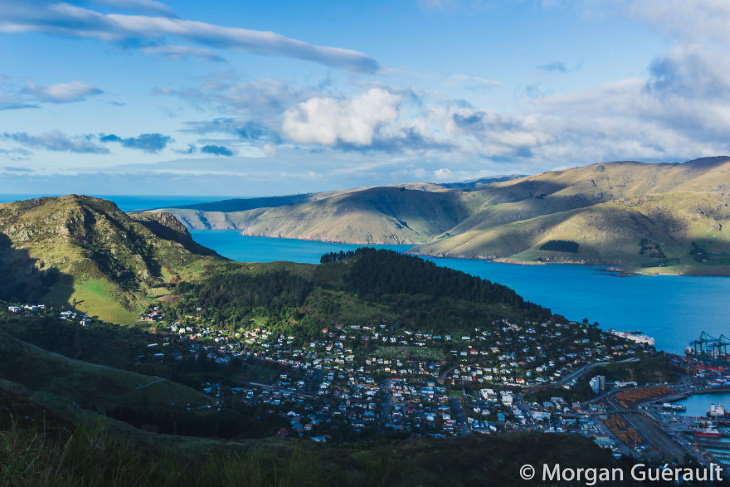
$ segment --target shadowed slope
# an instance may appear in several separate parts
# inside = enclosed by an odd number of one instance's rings
[[[187,232],[173,217],[156,216],[157,220],[141,217],[143,223],[134,220],[109,201],[83,196],[71,195],[57,198],[42,198],[0,205],[0,233],[4,234],[5,244],[0,250],[3,262],[14,259],[12,279],[17,282],[29,281],[26,276],[57,273],[52,282],[46,282],[40,297],[38,292],[13,297],[25,300],[32,299],[58,305],[71,304],[83,311],[93,312],[101,318],[122,323],[130,323],[147,297],[164,292],[165,286],[195,274],[201,265],[224,260],[212,252],[189,240]],[[27,265],[19,266],[12,255],[27,254]]]

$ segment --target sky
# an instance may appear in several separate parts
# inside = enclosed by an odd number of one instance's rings
[[[467,180],[494,175],[527,174],[612,160],[681,161],[730,153],[730,2],[723,0],[379,0],[335,2],[327,0],[1,0],[0,5],[0,193],[70,193],[253,196],[297,193],[419,181],[436,182]]]

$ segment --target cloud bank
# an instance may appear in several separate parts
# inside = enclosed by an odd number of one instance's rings
[[[166,16],[134,15],[100,12],[68,3],[39,0],[4,0],[0,6],[0,32],[10,33],[39,32],[74,37],[91,38],[107,42],[147,45],[151,43],[164,43],[168,39],[177,39],[216,48],[241,50],[266,56],[283,56],[311,61],[334,68],[366,73],[375,73],[380,67],[375,60],[360,52],[336,47],[319,46],[271,32],[224,26]],[[132,5],[142,5],[155,6],[158,2],[121,0],[106,0],[101,2],[109,6]],[[199,57],[200,51],[183,51],[178,48],[177,55],[190,54]]]

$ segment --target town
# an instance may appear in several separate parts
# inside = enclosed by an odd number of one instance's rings
[[[287,425],[273,434],[329,442],[361,436],[435,437],[440,438],[513,431],[570,432],[586,436],[618,457],[624,455],[655,461],[693,457],[702,463],[727,458],[722,449],[713,453],[699,433],[712,430],[708,420],[680,416],[681,408],[665,401],[709,390],[725,390],[730,384],[725,367],[701,367],[697,358],[673,356],[679,383],[638,384],[634,381],[608,381],[602,376],[591,376],[591,370],[602,365],[635,363],[657,354],[645,338],[637,340],[623,333],[604,333],[587,323],[517,323],[501,320],[460,333],[428,333],[390,324],[336,325],[321,328],[316,339],[305,340],[261,326],[244,327],[232,332],[207,321],[203,309],[186,316],[172,316],[169,310],[154,305],[139,320],[156,333],[136,359],[141,362],[175,363],[193,359],[224,367],[247,363],[271,372],[263,380],[205,380],[198,388],[213,398],[218,407],[241,404],[262,409],[283,419]],[[94,319],[68,310],[55,313],[59,319],[85,327],[94,326]],[[7,311],[19,316],[49,311],[44,305],[11,305]]]

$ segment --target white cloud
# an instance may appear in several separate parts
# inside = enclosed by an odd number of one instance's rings
[[[461,84],[473,87],[498,87],[504,85],[501,82],[484,77],[462,74],[452,74],[447,79],[449,84]]]
[[[100,89],[89,84],[78,81],[71,81],[73,82],[52,84],[43,86],[32,83],[28,83],[23,89],[23,93],[31,95],[40,101],[55,103],[68,103],[82,101],[89,96],[104,93]]]
[[[209,61],[221,61],[224,59],[207,48],[197,48],[179,45],[160,45],[158,46],[149,46],[141,48],[141,51],[146,54],[160,56],[175,60],[189,58],[194,58]]]
[[[142,43],[161,42],[169,37],[214,47],[242,50],[262,55],[283,56],[307,60],[336,68],[371,73],[379,69],[378,62],[360,52],[336,47],[318,46],[270,32],[223,26],[197,21],[169,17],[119,14],[107,14],[65,3],[55,3],[39,0],[4,0],[0,5],[0,32],[12,33],[31,32],[43,32],[66,36],[93,38],[109,42],[137,41]]]
[[[434,171],[433,172],[433,177],[438,181],[447,181],[452,179],[453,177],[453,173],[450,169],[446,168],[440,168]]]
[[[373,88],[360,95],[347,99],[342,99],[327,97],[315,97],[289,108],[284,114],[282,130],[288,137],[297,142],[330,145],[341,143],[363,146],[371,144],[377,131],[381,126],[397,119],[400,96],[383,89]]]
[[[6,133],[0,134],[0,140],[7,141],[32,149],[39,149],[56,152],[68,152],[82,154],[105,154],[109,152],[106,148],[96,143],[95,137],[89,135],[83,136],[69,136],[60,131],[56,130],[36,135],[31,135],[24,132]]]

